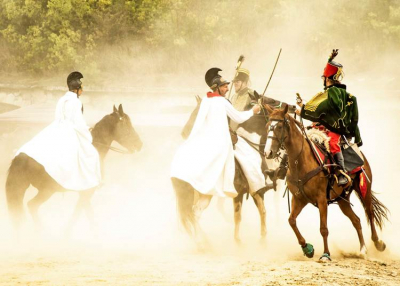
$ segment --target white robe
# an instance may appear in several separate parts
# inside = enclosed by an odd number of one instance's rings
[[[238,161],[249,184],[250,194],[253,194],[257,191],[266,186],[265,176],[263,175],[261,166],[262,164],[262,160],[261,156],[258,151],[249,145],[242,137],[238,136],[238,141],[235,145],[234,153],[235,157]],[[249,137],[245,139],[250,139]]]
[[[101,176],[99,154],[92,144],[92,136],[82,114],[82,104],[75,93],[71,92],[67,92],[64,96],[60,98],[57,104],[55,114],[55,120],[31,140],[19,149],[16,155],[20,153],[25,153],[43,166],[48,174],[59,184],[66,189],[79,191],[88,189],[98,186],[101,180]]]
[[[171,177],[175,177],[189,183],[198,191],[202,194],[235,197],[237,193],[234,187],[235,164],[233,148],[229,130],[227,116],[237,123],[241,123],[249,119],[253,114],[252,110],[242,112],[238,111],[223,97],[203,98],[194,126],[188,139],[179,148],[172,162]]]

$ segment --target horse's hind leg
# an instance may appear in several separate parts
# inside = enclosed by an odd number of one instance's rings
[[[54,193],[55,192],[49,189],[43,188],[42,189],[38,189],[38,192],[36,196],[28,202],[28,208],[34,222],[37,231],[40,231],[42,226],[41,221],[38,214],[38,211],[41,205],[49,199]]]
[[[239,243],[241,242],[239,232],[241,220],[241,213],[243,201],[243,194],[239,194],[233,199],[234,209],[234,220],[235,224],[234,237],[236,242]]]
[[[266,227],[266,211],[264,203],[264,195],[259,195],[261,194],[257,193],[253,196],[253,199],[258,209],[260,217],[261,227],[261,238],[263,241],[266,237],[266,232],[267,234]]]
[[[349,202],[344,200],[340,200],[339,199],[338,204],[342,212],[349,218],[357,232],[360,244],[360,249],[361,255],[365,256],[367,252],[365,242],[363,237],[362,228],[359,217],[355,214]]]
[[[208,243],[205,233],[204,233],[199,224],[199,221],[202,213],[209,205],[213,196],[205,195],[199,193],[199,196],[196,202],[193,207],[193,210],[195,218],[194,228],[195,234],[195,239],[197,243],[200,248],[203,248],[203,242]]]

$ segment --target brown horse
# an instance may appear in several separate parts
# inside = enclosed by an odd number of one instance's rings
[[[18,230],[24,214],[23,205],[23,201],[26,190],[30,185],[34,186],[38,191],[37,195],[28,202],[28,208],[37,228],[40,228],[40,220],[38,214],[39,207],[45,202],[57,191],[68,191],[61,186],[45,171],[44,167],[26,154],[22,153],[14,158],[9,168],[6,183],[6,194],[9,212],[16,230]],[[138,135],[132,125],[129,116],[123,110],[122,105],[117,109],[113,106],[113,113],[107,115],[100,120],[91,131],[93,139],[93,144],[99,153],[101,165],[109,149],[113,149],[110,144],[115,140],[131,153],[135,151],[141,151],[142,143]],[[68,233],[84,209],[90,221],[93,222],[93,212],[90,201],[95,189],[88,190],[79,192],[79,199],[75,208],[74,213],[67,229]]]
[[[201,214],[208,206],[213,196],[204,195],[198,192],[190,185],[180,180],[174,178],[173,183],[177,196],[178,210],[182,224],[189,233],[194,233],[199,241],[199,236],[202,232],[198,223]],[[238,126],[238,133],[245,134],[247,138],[251,138],[251,142],[256,143],[252,146],[257,148],[261,156],[263,156],[264,145],[266,138],[265,125],[268,119],[264,114],[251,116],[251,118]],[[245,176],[237,160],[235,160],[235,172],[234,185],[238,195],[233,199],[234,209],[234,218],[235,224],[234,237],[237,243],[241,242],[239,232],[241,220],[241,213],[244,196],[249,193],[249,185]],[[262,241],[266,236],[266,211],[264,203],[264,193],[273,187],[269,185],[263,190],[258,192],[252,196],[254,202],[259,212],[260,217],[261,235]],[[181,133],[182,137],[185,139],[189,136],[200,108],[201,98],[196,96],[197,105],[191,114]],[[281,104],[286,107],[286,102]],[[265,98],[267,102],[271,99]],[[263,167],[267,169],[268,165]]]
[[[289,169],[286,180],[288,188],[293,195],[291,203],[292,209],[289,219],[289,223],[292,228],[305,255],[310,258],[314,255],[314,247],[304,239],[297,227],[296,222],[296,218],[307,204],[311,203],[318,207],[320,214],[320,232],[323,238],[324,246],[324,252],[320,259],[322,261],[331,260],[328,245],[327,211],[328,205],[327,193],[328,179],[321,170],[314,172],[320,166],[313,154],[309,144],[303,135],[298,129],[302,124],[287,114],[287,108],[280,110],[272,110],[267,106],[264,107],[268,110],[270,120],[266,126],[268,133],[268,137],[265,149],[265,153],[268,158],[273,158],[277,157],[280,149],[285,148],[289,159]],[[372,240],[377,250],[382,251],[386,248],[385,243],[379,239],[375,226],[375,223],[381,230],[387,215],[388,209],[376,198],[371,188],[372,178],[372,171],[366,158],[363,154],[364,160],[364,167],[366,174],[371,181],[367,183],[367,192],[364,198],[362,195],[359,187],[359,178],[358,174],[351,175],[352,183],[345,191],[335,183],[330,194],[332,200],[336,199],[339,206],[342,211],[351,221],[357,232],[360,244],[360,254],[365,257],[367,251],[364,240],[361,227],[360,220],[353,211],[349,201],[349,197],[354,189],[365,210],[366,216],[371,228],[372,236]]]

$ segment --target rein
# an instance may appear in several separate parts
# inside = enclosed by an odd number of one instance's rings
[[[132,152],[126,150],[111,146],[98,142],[94,142],[91,144],[95,145],[94,144],[100,145],[106,147],[110,150],[118,153],[125,154],[132,154]]]

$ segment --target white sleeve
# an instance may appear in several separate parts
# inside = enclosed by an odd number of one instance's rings
[[[239,124],[242,123],[247,120],[251,117],[253,116],[253,111],[252,109],[247,111],[239,111],[234,108],[232,104],[228,101],[226,101],[225,105],[227,114],[230,119]]]

